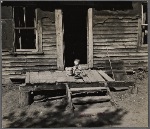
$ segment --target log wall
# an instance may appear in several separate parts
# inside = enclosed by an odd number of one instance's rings
[[[94,10],[93,13],[93,46],[94,44],[93,53],[93,57],[94,67],[104,68],[102,69],[109,70],[110,68],[109,58],[112,62],[115,62],[115,60],[122,60],[124,61],[124,65],[126,70],[129,70],[140,67],[147,67],[148,65],[148,49],[147,45],[143,46],[139,46],[139,42],[140,38],[139,37],[139,33],[141,33],[139,30],[139,26],[140,17],[137,17],[125,15],[121,15],[116,13],[113,15],[105,15],[105,16],[98,12],[99,11]],[[117,64],[114,64],[116,69],[120,69],[119,68],[119,64],[117,68]]]

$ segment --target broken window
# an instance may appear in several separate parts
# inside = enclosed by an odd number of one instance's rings
[[[147,12],[148,14],[147,9],[147,3],[142,3],[142,9],[141,7],[142,11],[142,44],[147,44],[147,40],[148,30],[148,23]]]
[[[35,8],[31,7],[24,7],[20,6],[22,7],[14,7],[14,35],[15,45],[16,51],[22,51],[20,50],[27,51],[31,51],[36,50],[36,17]]]

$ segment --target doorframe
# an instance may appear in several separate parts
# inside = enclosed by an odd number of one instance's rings
[[[60,70],[64,70],[64,51],[63,34],[63,22],[62,22],[63,20],[62,9],[55,9],[55,18],[56,34],[56,38],[57,54],[57,69]],[[89,8],[87,12],[88,13],[87,16],[87,62],[88,68],[92,68],[93,66],[93,9],[91,8]]]
[[[88,10],[88,15],[87,24],[88,22],[87,27],[87,48],[88,46],[87,51],[87,58],[88,68],[92,68],[93,66],[93,10],[94,9],[90,8]]]
[[[57,69],[60,70],[64,70],[64,56],[63,58],[64,53],[63,38],[63,30],[62,15],[62,9],[55,9],[55,19],[56,33],[56,40],[57,54]]]

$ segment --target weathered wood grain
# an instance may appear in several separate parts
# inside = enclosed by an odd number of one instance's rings
[[[124,22],[126,23],[120,22],[114,22],[116,23],[111,24],[113,23],[106,23],[100,24],[102,23],[96,23],[96,26],[100,26],[98,27],[103,26],[105,25],[106,26],[112,26],[110,27],[115,26],[126,26],[130,27],[128,26],[133,27],[137,27],[139,25],[136,23],[128,23]]]
[[[104,33],[106,32],[102,33],[104,34],[98,35],[94,35],[93,38],[132,38],[137,37],[137,34],[132,34],[126,33],[128,34],[124,34],[118,33],[120,34],[115,34],[116,32],[113,33],[108,35],[108,34],[105,35]],[[109,30],[109,32],[110,32],[110,31]]]
[[[91,82],[85,71],[87,70],[82,70],[83,74],[82,77],[83,75],[83,81],[86,83],[91,83]]]
[[[115,31],[109,31],[109,28],[107,31],[97,30],[93,31],[93,33],[94,35],[99,34],[111,35],[112,34],[119,34],[117,35],[122,34],[137,34],[139,32],[137,31],[131,31],[133,30],[129,31],[131,30],[124,31],[123,28],[121,32],[121,30],[115,30],[117,31],[113,30]]]
[[[99,70],[98,73],[106,79],[104,80],[111,81],[116,81],[110,77],[104,72],[101,70]]]
[[[62,21],[62,11],[60,9],[56,9],[58,10],[55,10],[55,21],[56,29],[56,33],[57,39],[56,37],[57,49],[57,65],[58,69],[63,70],[64,69],[64,65],[63,60],[64,62],[63,53],[63,46],[64,48],[63,43],[63,33],[62,26],[63,28]]]
[[[138,32],[138,29],[137,31],[138,27],[131,27],[125,26],[127,27],[121,26],[115,26],[111,27],[109,26],[105,26],[97,27],[99,26],[94,26],[93,29],[93,31],[101,31],[99,30],[104,31],[109,31],[107,30],[112,31],[122,31],[120,30],[129,31]]]
[[[97,79],[98,82],[105,82],[105,81],[102,77],[97,71],[98,70],[92,70],[91,72],[94,78]]]
[[[90,97],[88,96],[86,97],[80,97],[72,98],[72,102],[75,103],[84,103],[93,102],[97,102],[108,101],[112,98],[109,96],[94,96]]]
[[[92,22],[93,18],[93,12],[92,8],[89,8],[88,11],[88,46],[89,44],[88,49],[88,62],[89,68],[92,68],[93,66],[93,20]]]
[[[116,39],[95,39],[92,41],[97,42],[116,42],[119,41],[117,42],[124,41],[122,42],[129,41],[131,42],[132,41],[137,41],[137,37],[133,37],[135,38],[129,38],[121,39],[123,38],[118,39],[120,38]]]

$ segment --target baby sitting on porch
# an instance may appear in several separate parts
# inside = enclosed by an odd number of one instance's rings
[[[74,66],[72,67],[67,67],[65,68],[67,75],[72,76],[76,77],[74,78],[76,79],[80,79],[85,76],[87,75],[83,73],[81,65],[80,64],[79,65],[80,61],[79,59],[75,59],[74,62]]]
[[[80,60],[79,59],[75,59],[74,61],[73,72],[74,76],[75,74],[75,78],[80,79],[78,78],[82,78],[80,74],[81,74],[82,70],[81,72],[82,69],[79,63],[80,63]]]

